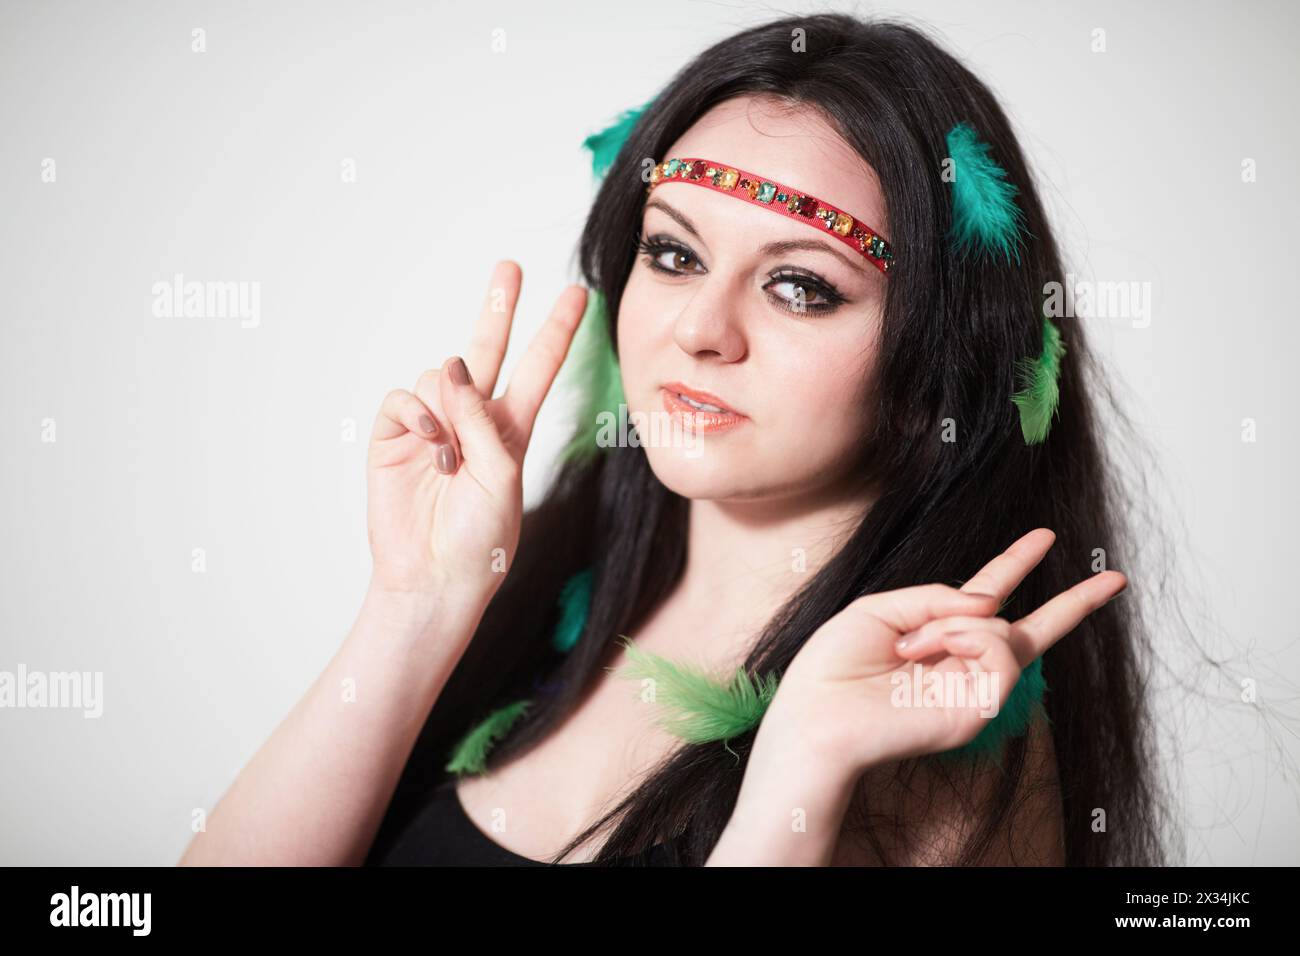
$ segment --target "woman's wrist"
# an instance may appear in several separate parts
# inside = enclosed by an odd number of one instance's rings
[[[358,622],[370,625],[364,629],[396,645],[412,645],[462,648],[472,637],[492,596],[471,594],[445,587],[427,590],[404,590],[382,586],[372,580],[364,597]]]

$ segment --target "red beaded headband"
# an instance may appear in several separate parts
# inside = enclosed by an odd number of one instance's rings
[[[891,268],[894,257],[887,241],[849,214],[820,200],[778,183],[767,180],[748,172],[700,158],[673,158],[657,164],[651,172],[647,195],[657,185],[670,179],[693,183],[727,193],[741,199],[814,225],[818,219],[829,234],[845,243],[885,273]]]

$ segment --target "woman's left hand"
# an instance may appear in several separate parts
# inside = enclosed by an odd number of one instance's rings
[[[855,779],[871,765],[955,749],[973,740],[1007,700],[1023,669],[1128,585],[1122,573],[1107,570],[1087,578],[1014,623],[995,616],[998,609],[1053,545],[1056,534],[1043,527],[1026,534],[958,589],[935,583],[868,595],[854,601],[815,632],[788,667],[755,739],[755,753],[766,750],[766,758],[787,766],[799,748],[798,765],[819,767],[841,780]]]

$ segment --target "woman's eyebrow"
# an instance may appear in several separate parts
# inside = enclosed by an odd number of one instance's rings
[[[644,207],[646,211],[656,208],[662,211],[673,219],[689,233],[696,238],[703,241],[702,237],[695,228],[689,218],[665,202],[656,197],[649,200]]]
[[[810,238],[799,240],[781,240],[768,243],[759,250],[762,255],[778,255],[793,251],[818,251],[827,253],[835,257],[856,273],[865,273],[865,269],[827,243],[820,240]],[[658,197],[653,197],[645,204],[645,212],[656,207],[674,220],[691,235],[703,242],[702,238],[689,218]]]
[[[787,252],[801,250],[826,252],[838,259],[855,272],[865,273],[866,269],[860,266],[825,242],[815,239],[805,239],[803,240],[787,240],[770,242],[762,247],[760,252],[765,255],[779,255]]]

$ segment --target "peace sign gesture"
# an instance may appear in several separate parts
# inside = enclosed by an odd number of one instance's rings
[[[762,722],[756,748],[772,720],[768,739],[815,750],[825,759],[855,774],[875,764],[959,748],[974,739],[1007,700],[1023,669],[1128,585],[1124,574],[1109,570],[1087,578],[1013,623],[994,615],[1052,546],[1056,534],[1042,527],[1023,536],[958,589],[934,583],[873,594],[854,601],[816,631],[792,661]]]
[[[369,537],[374,565],[370,589],[486,605],[512,562],[518,544],[522,515],[522,466],[537,414],[564,360],[587,301],[586,289],[577,285],[567,287],[558,298],[549,317],[526,351],[502,396],[493,398],[508,342],[522,280],[521,268],[511,260],[497,263],[466,353],[421,374],[412,392],[398,388],[387,395],[375,420],[368,451],[367,490]]]

